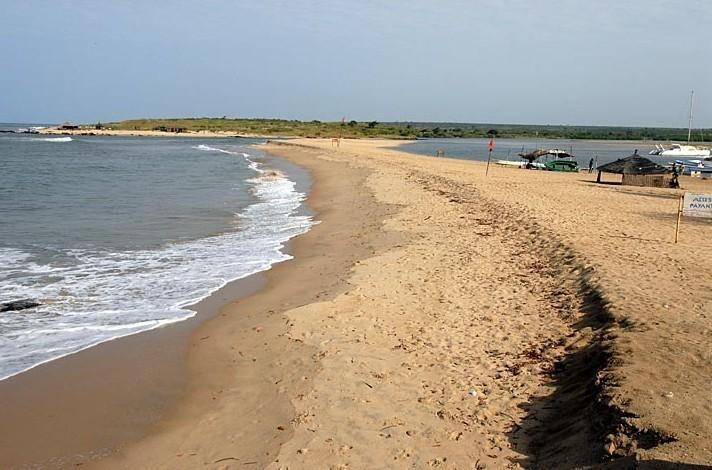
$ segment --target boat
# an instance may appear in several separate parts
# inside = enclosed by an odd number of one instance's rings
[[[671,144],[669,148],[665,148],[661,145],[657,144],[655,149],[648,154],[666,157],[695,157],[710,158],[712,155],[712,151],[709,149],[700,148],[696,146],[677,144]]]
[[[712,177],[712,163],[697,159],[690,159],[688,160],[676,160],[667,164],[668,168],[672,169],[673,165],[676,167],[678,172],[683,175],[698,176],[706,177],[707,178]]]
[[[579,170],[578,163],[573,160],[552,160],[544,164],[546,170],[552,171],[567,172],[578,172]]]
[[[518,161],[504,160],[498,159],[493,161],[494,163],[502,166],[506,166],[520,168],[527,168],[527,161]],[[531,162],[531,168],[540,169],[545,169],[545,165],[541,163],[537,162]]]
[[[712,151],[708,148],[701,148],[696,146],[690,145],[693,119],[694,90],[691,91],[690,102],[688,126],[688,133],[687,144],[671,144],[669,148],[666,148],[660,144],[656,144],[655,148],[648,154],[665,157],[699,157],[708,159],[712,156]]]
[[[538,149],[528,153],[519,153],[519,155],[527,161],[520,164],[520,167],[527,168],[543,169],[553,171],[578,171],[578,165],[570,153],[556,148],[551,149]],[[553,160],[545,163],[535,162],[535,160],[545,155],[546,158],[553,157]]]
[[[495,164],[503,166],[507,166],[519,168],[524,168],[526,164],[526,162],[522,161],[515,161],[507,160],[495,159],[494,162]]]

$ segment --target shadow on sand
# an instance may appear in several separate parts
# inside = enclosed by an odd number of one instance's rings
[[[612,321],[605,308],[596,308],[603,300],[593,292],[586,292],[584,296],[584,315],[573,327],[577,332],[589,327],[591,333],[587,345],[567,355],[555,365],[552,378],[555,391],[548,396],[536,398],[522,406],[527,413],[520,428],[510,432],[510,438],[520,451],[525,450],[528,456],[516,462],[527,468],[575,468],[586,467],[600,463],[604,457],[603,442],[598,431],[606,424],[599,422],[605,417],[598,414],[597,397],[599,390],[597,375],[611,361],[611,355],[599,339]],[[598,341],[592,336],[599,336]]]
[[[670,462],[656,459],[642,461],[638,461],[632,456],[619,459],[615,461],[600,465],[593,468],[609,470],[695,470],[708,470],[712,469],[711,465],[691,464]]]
[[[610,312],[602,295],[583,276],[578,289],[583,303],[580,308],[582,315],[573,326],[583,345],[574,349],[555,365],[552,375],[553,393],[544,397],[537,397],[521,406],[527,413],[520,426],[516,426],[508,435],[514,447],[527,456],[515,462],[526,468],[541,469],[712,469],[712,467],[660,461],[637,461],[634,453],[634,449],[650,449],[673,439],[654,430],[639,430],[627,423],[626,418],[631,416],[623,410],[610,406],[606,394],[608,390],[616,385],[609,369],[616,366],[612,346],[616,331],[636,329],[636,325],[621,319],[615,319]]]

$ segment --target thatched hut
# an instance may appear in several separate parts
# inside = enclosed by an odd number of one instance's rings
[[[601,184],[601,176],[603,172],[609,173],[622,174],[622,185],[660,187],[670,187],[672,182],[676,175],[670,175],[671,170],[639,155],[637,149],[633,155],[602,165],[597,168],[598,171],[597,182]]]

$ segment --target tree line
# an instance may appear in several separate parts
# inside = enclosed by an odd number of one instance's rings
[[[687,141],[687,129],[679,128],[594,126],[527,125],[419,122],[337,121],[333,122],[289,120],[278,119],[214,118],[198,118],[150,119],[136,119],[102,124],[104,128],[131,130],[153,130],[180,129],[188,131],[202,131],[223,132],[247,135],[274,136],[291,136],[319,138],[340,136],[346,138],[376,137],[408,139],[429,138],[483,138],[493,135],[500,138],[620,140]],[[696,142],[712,142],[712,129],[698,129],[693,132],[692,140]]]

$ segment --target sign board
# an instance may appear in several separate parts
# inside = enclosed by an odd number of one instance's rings
[[[682,211],[683,216],[700,217],[705,217],[712,218],[712,194],[693,193],[687,192],[684,194]]]

